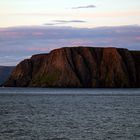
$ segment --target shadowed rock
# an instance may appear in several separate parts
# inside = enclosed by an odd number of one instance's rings
[[[9,77],[11,73],[14,68],[14,66],[0,66],[0,84],[1,84],[6,81],[8,77]]]

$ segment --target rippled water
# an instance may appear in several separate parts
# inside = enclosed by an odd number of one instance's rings
[[[140,89],[87,89],[31,89],[1,88],[0,91],[0,140],[140,140]]]

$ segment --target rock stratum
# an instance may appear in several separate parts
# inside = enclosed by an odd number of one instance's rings
[[[130,51],[126,49],[112,48],[103,48],[81,47],[72,47],[68,48],[62,48],[54,50],[47,54],[42,54],[34,55],[29,59],[27,59],[18,64],[7,81],[4,84],[4,86],[11,87],[78,87],[95,88],[93,87],[100,88],[119,88],[126,87],[124,88],[135,87],[140,87],[140,51]]]

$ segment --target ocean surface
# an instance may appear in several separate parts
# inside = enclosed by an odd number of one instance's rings
[[[67,89],[27,88],[0,88],[0,140],[140,140],[140,89]]]

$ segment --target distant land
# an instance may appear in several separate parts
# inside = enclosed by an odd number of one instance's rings
[[[10,75],[12,71],[15,67],[13,66],[0,66],[0,84],[4,83]]]
[[[84,47],[69,47],[67,48],[62,48],[53,50],[47,54],[41,54],[33,55],[30,59],[26,59],[19,63],[13,71],[9,78],[3,85],[7,87],[68,87],[81,88],[79,87],[86,88],[135,88],[140,87],[140,51],[131,51],[127,49],[119,48],[106,48]]]

